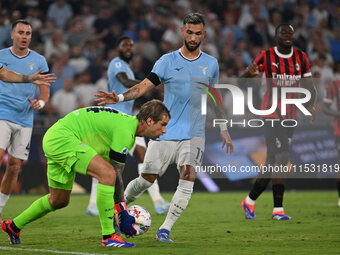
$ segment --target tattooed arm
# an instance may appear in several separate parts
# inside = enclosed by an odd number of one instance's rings
[[[97,96],[98,98],[94,100],[100,105],[111,104],[115,104],[121,101],[127,101],[135,99],[140,97],[146,92],[156,86],[147,78],[144,79],[144,80],[132,87],[121,95],[123,95],[123,100],[120,100],[119,96],[113,91],[111,93],[103,90],[99,90],[100,93],[95,94],[96,98]]]
[[[122,176],[125,164],[120,164],[114,161],[111,161],[112,164],[114,168],[116,175],[115,191],[114,195],[114,199],[115,203],[117,203],[125,201],[124,196],[124,187],[123,180]]]
[[[55,76],[54,78],[54,74],[41,74],[39,73],[43,70],[42,69],[38,71],[32,75],[24,75],[13,72],[3,67],[1,68],[0,69],[0,80],[11,83],[33,83],[37,85],[50,87],[50,83],[54,83],[56,78]]]

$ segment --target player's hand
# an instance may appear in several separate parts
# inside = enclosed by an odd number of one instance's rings
[[[258,65],[254,63],[250,64],[247,68],[247,72],[249,76],[257,76],[255,75],[259,74],[259,70],[262,68],[262,64]]]
[[[27,98],[30,103],[32,108],[37,111],[42,110],[42,108],[45,106],[41,104],[40,100],[35,99],[31,100],[30,98]]]
[[[126,204],[125,202],[122,202],[115,204],[115,212],[116,222],[120,230],[127,236],[133,236],[137,234],[137,230],[135,229],[133,225],[135,222],[135,218],[129,214],[128,210],[127,212]]]
[[[106,91],[102,90],[98,90],[100,93],[95,94],[96,98],[97,96],[98,98],[94,100],[98,105],[113,104],[119,103],[118,102],[119,99],[117,95],[113,90],[111,94],[110,93]]]
[[[224,130],[220,132],[222,139],[222,147],[223,149],[226,144],[226,152],[231,154],[232,152],[233,154],[234,148],[231,137],[230,136],[228,130]]]
[[[308,109],[308,110],[312,115],[310,119],[310,120],[311,125],[314,121],[316,116],[316,111],[314,106],[310,106]]]
[[[40,86],[50,86],[50,83],[54,83],[56,79],[55,74],[39,74],[41,73],[43,69],[40,69],[40,70],[33,74],[34,75],[29,76],[29,80],[33,83]]]

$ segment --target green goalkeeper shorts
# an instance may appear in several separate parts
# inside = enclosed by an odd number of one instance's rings
[[[43,139],[43,148],[47,161],[47,169],[48,185],[53,188],[67,190],[72,190],[73,185],[75,178],[76,172],[86,175],[88,166],[93,157],[97,155],[96,151],[88,145],[84,143],[69,130],[59,123],[56,123],[47,131]]]

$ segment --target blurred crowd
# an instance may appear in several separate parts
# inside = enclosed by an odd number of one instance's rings
[[[179,48],[182,43],[180,30],[184,16],[190,12],[199,12],[205,15],[207,38],[202,42],[201,49],[217,58],[220,65],[220,83],[233,83],[261,50],[270,48],[274,42],[275,27],[282,22],[288,22],[294,26],[296,39],[295,46],[306,52],[311,64],[319,99],[323,97],[326,85],[329,81],[340,78],[340,6],[333,1],[313,0],[306,1],[290,0],[243,0],[239,1],[217,0],[180,0],[176,1],[166,0],[99,0],[95,1],[75,0],[1,0],[0,5],[0,49],[11,45],[10,33],[12,22],[20,18],[24,18],[31,22],[33,29],[31,48],[46,57],[51,71],[57,75],[57,82],[51,86],[51,99],[43,114],[63,116],[76,108],[93,104],[94,94],[99,88],[106,89],[107,81],[107,68],[110,61],[117,56],[116,41],[122,35],[129,35],[135,41],[135,53],[131,66],[137,79],[142,80],[151,70],[154,62],[163,54]],[[150,97],[162,97],[162,92],[157,90],[140,101],[146,100]],[[259,101],[262,88],[258,88],[258,99],[253,101]],[[224,100],[229,101],[227,95]]]

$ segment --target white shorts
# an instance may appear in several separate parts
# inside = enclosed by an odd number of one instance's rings
[[[151,174],[158,174],[160,177],[164,174],[170,164],[176,163],[179,172],[181,166],[186,165],[190,165],[194,167],[201,165],[205,146],[205,142],[204,138],[200,137],[193,137],[192,139],[179,141],[150,141],[147,149],[143,164],[142,173]]]
[[[32,128],[27,127],[23,127],[17,124],[4,120],[0,120],[0,148],[5,150],[7,149],[8,154],[18,159],[27,160],[29,154],[30,148],[30,143],[32,132]]]
[[[146,145],[144,137],[139,137],[137,136],[135,140],[135,143],[131,150],[129,151],[129,155],[132,156],[133,156],[133,155],[136,145],[138,145],[142,147],[146,148]]]

